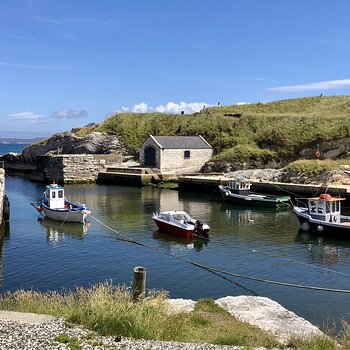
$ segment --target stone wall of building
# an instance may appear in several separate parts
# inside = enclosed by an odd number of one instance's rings
[[[145,160],[145,152],[144,152],[147,147],[153,147],[155,150],[155,159],[156,167],[160,169],[163,172],[198,172],[203,166],[212,156],[213,151],[210,147],[210,149],[162,149],[150,136],[143,144],[140,149],[140,164],[144,166]],[[185,159],[185,151],[190,151],[190,157]]]
[[[145,161],[145,149],[149,147],[153,147],[155,150],[155,159],[156,167],[159,168],[160,168],[160,154],[161,150],[159,145],[150,137],[142,144],[142,145],[140,149],[140,164],[143,165],[144,165]]]
[[[44,156],[38,157],[37,166],[37,171],[43,173],[47,181],[52,181],[64,183],[84,183],[95,182],[98,176],[98,173],[105,170],[106,161],[90,154],[69,154],[67,155],[60,155]]]
[[[188,150],[182,149],[165,149],[161,150],[160,161],[160,170],[163,172],[194,172],[198,172],[203,166],[212,156],[212,149],[192,149]],[[185,159],[185,151],[189,151],[189,157]]]

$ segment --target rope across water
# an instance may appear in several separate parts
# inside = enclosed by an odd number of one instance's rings
[[[338,293],[343,293],[350,294],[350,290],[331,288],[318,287],[277,281],[259,278],[235,273],[211,267],[174,255],[140,242],[128,237],[109,226],[96,218],[90,214],[89,217],[103,226],[108,229],[122,237],[122,241],[130,242],[143,247],[165,255],[200,268],[219,275],[225,275],[243,279],[276,285],[295,288],[313,290],[318,291]],[[235,283],[235,282],[229,280],[230,282]]]

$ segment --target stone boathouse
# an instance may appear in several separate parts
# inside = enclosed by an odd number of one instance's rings
[[[212,156],[213,151],[211,145],[201,136],[154,136],[150,135],[141,146],[140,151],[140,165],[146,167],[157,168],[162,172],[197,172]]]

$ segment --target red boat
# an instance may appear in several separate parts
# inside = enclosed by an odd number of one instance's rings
[[[170,234],[172,234],[183,237],[194,237],[192,236],[208,237],[210,228],[207,224],[195,219],[191,218],[186,212],[182,211],[164,211],[162,212],[153,214],[152,218],[155,222],[159,229]]]

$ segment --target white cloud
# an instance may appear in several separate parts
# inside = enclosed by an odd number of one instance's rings
[[[165,105],[160,105],[156,107],[149,106],[144,102],[140,102],[142,103],[137,104],[132,107],[127,107],[123,106],[118,112],[128,112],[139,113],[156,112],[165,113],[180,114],[182,110],[187,114],[191,114],[199,111],[204,107],[210,107],[210,105],[202,102],[185,103],[185,102],[176,103],[170,102]]]
[[[243,105],[250,104],[250,102],[237,102],[236,105]]]
[[[65,118],[69,119],[82,118],[86,118],[88,117],[88,113],[86,110],[76,111],[69,109],[63,109],[63,110],[56,112],[52,113],[51,117],[56,118]]]
[[[271,88],[267,89],[268,91],[287,92],[300,92],[316,90],[324,90],[337,89],[346,87],[350,87],[350,79],[343,79],[339,80],[334,80],[324,81],[312,83],[308,83],[297,85],[284,86]]]
[[[139,104],[137,104],[131,108],[132,112],[137,113],[145,113],[151,109],[151,107],[147,107],[149,106],[145,103],[143,102]]]
[[[47,117],[47,115],[43,115],[28,111],[24,111],[26,112],[21,112],[8,115],[8,117],[15,119],[26,120],[33,121],[42,119],[46,117]]]

